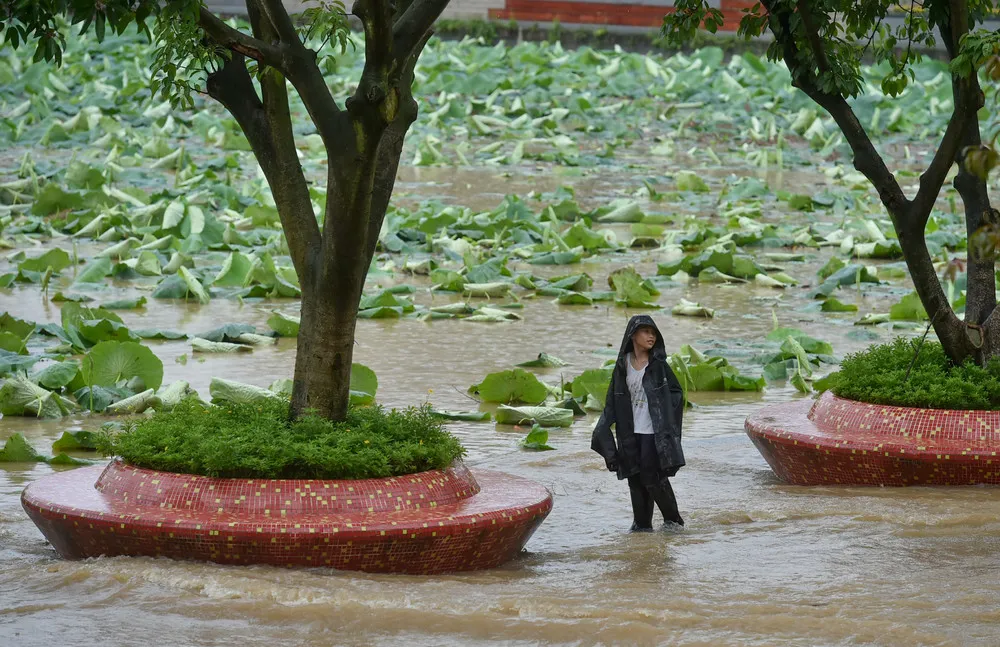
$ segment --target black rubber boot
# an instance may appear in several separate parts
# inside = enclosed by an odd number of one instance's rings
[[[659,486],[650,488],[652,498],[663,516],[664,523],[672,523],[684,526],[684,521],[679,512],[675,496],[669,481],[665,480]]]
[[[629,485],[632,508],[633,508],[634,521],[630,530],[631,532],[652,531],[652,519],[654,507],[654,501],[648,489],[637,482],[633,483],[633,478],[629,477]]]

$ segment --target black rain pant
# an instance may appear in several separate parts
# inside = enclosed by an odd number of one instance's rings
[[[636,434],[640,470],[639,474],[628,477],[628,481],[634,518],[634,528],[639,529],[651,529],[654,509],[654,504],[659,508],[665,523],[674,523],[683,526],[684,522],[679,512],[675,496],[668,479],[659,475],[659,461],[653,434]]]

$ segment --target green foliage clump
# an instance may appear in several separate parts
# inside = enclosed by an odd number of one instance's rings
[[[127,464],[157,470],[229,478],[286,478],[355,479],[397,476],[446,467],[466,453],[459,441],[444,429],[442,422],[433,416],[429,406],[387,411],[379,406],[350,408],[346,421],[337,423],[311,414],[291,422],[288,402],[280,400],[213,406],[188,398],[171,411],[129,421],[120,433],[105,431],[99,436],[98,448],[103,454],[120,456]]]
[[[863,351],[847,355],[841,365],[841,370],[825,378],[826,384],[836,396],[866,403],[925,408],[968,410],[1000,410],[1000,358],[991,359],[986,366],[980,366],[971,361],[959,365],[951,364],[940,343],[925,342],[914,359],[917,342],[899,338],[890,343],[872,346]]]

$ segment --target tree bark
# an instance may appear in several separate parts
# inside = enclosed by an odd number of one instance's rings
[[[310,412],[330,420],[342,420],[346,418],[349,405],[350,380],[357,315],[357,300],[353,306],[346,304],[329,290],[316,293],[303,291],[303,295],[291,405],[291,416],[296,418]]]
[[[952,184],[962,199],[965,213],[967,237],[969,242],[966,268],[967,284],[965,322],[982,326],[994,311],[997,305],[995,281],[995,258],[991,255],[985,256],[978,253],[973,241],[975,233],[983,226],[983,215],[991,209],[987,187],[984,180],[966,170],[963,162],[964,148],[978,149],[982,144],[978,110],[984,104],[984,96],[977,77],[974,73],[968,80],[977,99],[975,110],[968,117],[955,158],[959,171]],[[962,34],[968,29],[960,25],[953,25],[950,20],[941,24],[939,30],[950,59],[958,54]],[[953,83],[956,105],[963,88],[957,83]],[[985,349],[996,353],[1000,348]]]

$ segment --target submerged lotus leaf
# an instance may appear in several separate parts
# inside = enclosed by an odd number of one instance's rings
[[[103,318],[101,319],[83,320],[78,323],[77,329],[82,337],[91,344],[95,344],[104,341],[112,340],[123,341],[138,341],[139,337],[133,333],[122,323]]]
[[[477,422],[487,422],[491,420],[491,414],[488,412],[468,412],[449,410],[432,409],[431,414],[436,417],[446,420]]]
[[[142,339],[176,340],[185,339],[189,336],[187,334],[173,331],[156,329],[137,329],[132,331],[136,336]]]
[[[548,389],[535,375],[520,368],[488,374],[481,383],[471,386],[468,392],[478,394],[485,402],[510,403],[520,402],[533,405],[543,402],[548,394]]]
[[[549,368],[566,366],[568,363],[554,356],[542,352],[535,359],[517,364],[517,366],[526,368],[530,367]]]
[[[680,171],[674,176],[678,191],[706,192],[710,191],[709,187],[701,177],[695,173],[690,171]]]
[[[632,267],[625,267],[614,271],[610,274],[608,280],[609,286],[615,290],[615,300],[617,304],[632,308],[660,308],[655,302],[655,297],[659,295],[659,291],[654,287],[650,281],[643,279]]]
[[[163,410],[170,410],[182,401],[184,398],[197,395],[188,382],[183,380],[178,380],[168,385],[159,389],[156,394],[161,403],[159,408]]]
[[[903,297],[900,301],[891,306],[889,314],[891,320],[912,321],[926,321],[928,317],[927,313],[919,297],[916,292],[911,292]]]
[[[212,285],[222,287],[245,287],[250,284],[255,270],[260,261],[253,257],[237,252],[232,252],[225,260],[223,266],[212,281]]]
[[[37,385],[21,374],[7,379],[0,388],[0,413],[6,416],[32,416],[40,418],[58,418],[67,414],[73,407],[72,403],[57,394]]]
[[[81,407],[94,412],[101,412],[112,403],[133,395],[131,390],[124,388],[95,386],[91,387],[83,387],[73,392],[74,397]]]
[[[33,376],[33,380],[42,387],[54,390],[64,387],[71,383],[79,371],[79,364],[74,361],[66,361],[64,362],[57,362],[47,365],[43,369]]]
[[[363,364],[353,363],[351,368],[350,387],[350,404],[357,406],[372,404],[375,400],[378,386],[378,381],[377,376],[373,370]]]
[[[188,268],[182,266],[178,269],[178,273],[186,284],[188,291],[196,297],[201,304],[205,304],[209,303],[210,299],[209,293],[205,289],[200,281]]]
[[[501,404],[497,409],[495,418],[498,424],[509,424],[516,425],[534,423],[544,427],[568,427],[572,425],[574,418],[573,410],[556,407],[534,406],[524,406],[514,407]]]
[[[96,461],[74,457],[64,453],[59,453],[59,454],[46,460],[50,465],[73,466],[84,466],[96,464]]]
[[[507,295],[510,291],[513,284],[508,282],[493,282],[491,283],[466,283],[462,289],[463,294],[469,297],[480,298],[498,298]]]
[[[18,264],[17,268],[21,271],[44,272],[50,267],[54,273],[58,273],[72,264],[72,260],[69,254],[63,249],[56,248],[49,250],[37,257],[27,259]]]
[[[473,314],[463,319],[464,321],[475,322],[500,323],[522,320],[521,316],[513,312],[487,306],[483,306],[475,310]]]
[[[64,432],[60,438],[53,442],[52,447],[52,452],[57,452],[87,450],[97,450],[96,438],[97,434],[87,431],[77,431],[75,432]]]
[[[605,249],[613,249],[617,247],[617,243],[614,232],[607,229],[596,231],[588,227],[582,222],[578,221],[562,233],[562,238],[565,244],[571,247],[580,247],[587,251],[591,251]]]
[[[94,385],[108,387],[117,387],[133,378],[139,377],[146,388],[158,389],[162,382],[163,368],[161,360],[147,347],[135,342],[104,341],[93,347],[81,361],[80,379],[84,385]]]
[[[584,273],[552,278],[549,281],[548,287],[556,288],[580,292],[588,290],[593,286],[593,280],[589,275]]]
[[[775,341],[784,343],[789,337],[795,340],[803,349],[807,353],[819,355],[831,355],[834,349],[830,343],[813,338],[796,328],[779,327],[771,331],[766,338],[770,341]]]
[[[248,333],[256,333],[256,327],[250,324],[231,323],[223,325],[208,331],[202,332],[193,336],[204,340],[214,342],[227,342],[232,343],[242,335]]]
[[[100,307],[106,310],[126,310],[142,308],[146,305],[147,301],[146,296],[141,296],[136,298],[116,300],[102,303]]]
[[[572,380],[570,388],[573,397],[579,400],[589,397],[599,402],[601,408],[603,408],[613,372],[613,366],[608,368],[588,369]]]
[[[34,215],[45,216],[62,211],[79,209],[84,206],[84,198],[80,192],[73,191],[69,192],[64,190],[53,182],[48,182],[35,196],[31,211]]]
[[[463,275],[453,270],[437,269],[430,272],[430,277],[435,285],[435,289],[454,292],[458,292],[462,290],[467,281]]]
[[[803,347],[795,337],[789,335],[782,344],[781,349],[784,352],[792,355],[797,360],[799,372],[803,372],[807,375],[812,375],[812,368],[809,356]]]
[[[88,263],[84,267],[76,277],[75,283],[104,283],[104,279],[111,273],[111,259],[106,257],[96,258]]]
[[[35,330],[35,323],[26,321],[13,316],[5,311],[0,317],[0,331],[12,333],[21,339],[25,339],[31,335]]]
[[[109,405],[105,408],[104,413],[108,415],[128,415],[137,414],[152,408],[159,408],[161,401],[155,394],[154,389],[148,389],[142,392],[120,400]]]
[[[283,396],[262,387],[219,378],[213,377],[210,383],[209,391],[212,403],[217,404],[229,402],[246,404],[255,402],[264,399],[278,399]]]
[[[6,462],[10,463],[45,462],[49,459],[43,455],[38,453],[27,441],[21,433],[15,433],[7,439],[2,450],[0,450],[0,463]]]
[[[519,445],[525,449],[538,451],[551,450],[556,449],[548,444],[548,440],[549,432],[545,429],[538,425],[534,425],[531,430],[524,438],[519,441]]]
[[[543,265],[560,265],[578,263],[582,260],[582,255],[580,251],[570,250],[562,251],[548,251],[535,254],[527,259],[528,264]]]
[[[457,315],[472,314],[477,309],[464,301],[462,301],[436,306],[432,306],[429,310],[434,313]]]
[[[714,315],[714,309],[703,306],[699,303],[691,302],[682,298],[678,304],[671,309],[671,314],[681,316],[686,316],[712,318]]]
[[[224,342],[216,342],[210,341],[196,337],[190,339],[193,352],[200,353],[237,353],[241,352],[245,353],[254,351],[252,347],[248,345],[239,344]]]
[[[278,311],[273,311],[266,324],[280,336],[285,337],[297,337],[299,332],[300,324],[300,318],[293,315],[289,315]]]
[[[821,306],[821,311],[826,312],[855,312],[858,310],[858,306],[851,304],[846,304],[833,297],[828,297],[823,302]]]
[[[810,393],[812,389],[806,380],[806,377],[800,372],[796,371],[791,377],[789,381],[799,392],[805,394]]]
[[[26,340],[19,337],[13,332],[0,332],[0,350],[28,356],[28,351],[26,347]]]
[[[561,305],[583,305],[588,306],[593,305],[594,301],[593,297],[583,293],[577,292],[567,292],[558,295],[557,302]]]

